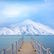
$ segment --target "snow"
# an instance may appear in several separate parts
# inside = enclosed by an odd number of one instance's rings
[[[54,35],[54,29],[51,28],[46,25],[36,22],[35,22],[31,20],[28,19],[20,23],[20,26],[17,24],[14,25],[9,27],[8,29],[8,27],[4,27],[0,29],[0,35]]]

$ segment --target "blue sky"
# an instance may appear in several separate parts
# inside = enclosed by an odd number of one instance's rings
[[[0,27],[3,26],[9,26],[7,25],[18,23],[22,21],[27,19],[31,19],[38,22],[45,24],[53,28],[54,28],[54,0],[17,0],[19,1],[15,0],[2,0],[4,1],[0,1]]]

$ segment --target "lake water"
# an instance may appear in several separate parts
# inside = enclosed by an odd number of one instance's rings
[[[10,45],[16,41],[17,41],[22,37],[20,36],[13,36],[9,35],[11,36],[7,35],[9,36],[0,36],[0,48],[6,48],[10,46]]]
[[[18,35],[14,36],[15,35],[11,36],[12,35],[8,36],[10,35],[6,36],[0,36],[0,50],[2,48],[6,48],[10,46],[12,42],[13,44],[16,40],[17,42],[21,37],[25,37],[24,38],[25,41],[29,41],[31,36],[16,36]],[[32,36],[35,40],[40,42],[41,43],[46,47],[44,48],[52,48],[50,49],[53,54],[54,54],[54,36],[53,35],[49,36],[50,35],[46,36],[42,36],[44,35],[40,36]]]

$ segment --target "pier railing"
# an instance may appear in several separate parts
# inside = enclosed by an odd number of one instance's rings
[[[9,48],[6,48],[0,49],[0,54],[17,54],[19,49],[20,49],[23,43],[23,38],[20,38],[19,40],[14,43],[13,42]]]
[[[8,48],[0,49],[0,54],[17,54],[19,49],[20,49],[23,43],[23,37],[21,38],[17,41],[15,43],[11,43],[11,46]],[[32,45],[36,52],[36,54],[52,54],[50,50],[50,48],[46,48],[41,44],[33,38],[31,38],[31,41]],[[31,37],[31,36],[30,35],[30,37]]]
[[[32,44],[34,45],[32,45],[35,50],[36,50],[36,54],[52,54],[50,50],[50,48],[45,48],[42,44],[37,41],[34,41],[36,40],[32,38]]]

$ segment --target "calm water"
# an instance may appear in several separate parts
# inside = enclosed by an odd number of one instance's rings
[[[0,48],[5,48],[10,46],[12,42],[13,44],[16,40],[17,41],[22,37],[24,37],[25,42],[26,41],[30,40],[30,37],[32,36],[0,36]],[[46,47],[44,48],[51,48],[51,52],[54,54],[54,36],[33,36],[33,38],[41,43]]]
[[[0,36],[0,48],[6,48],[10,46],[10,45],[16,41],[18,41],[21,37],[22,36],[17,37],[19,36]]]

